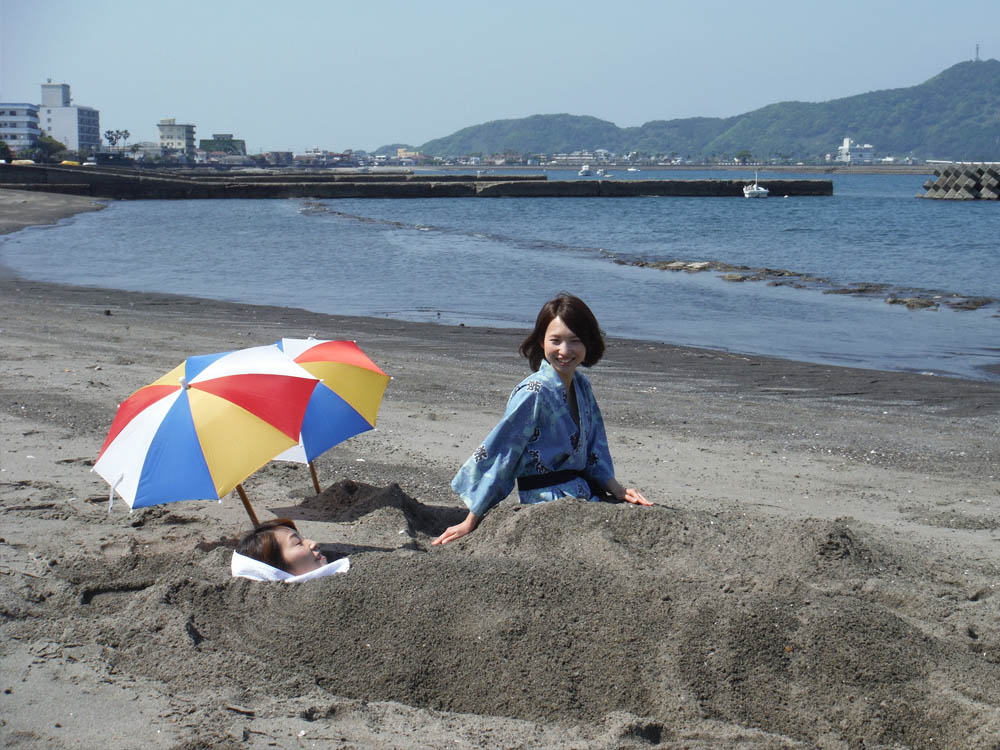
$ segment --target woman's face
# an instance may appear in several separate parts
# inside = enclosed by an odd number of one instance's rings
[[[576,368],[586,359],[586,348],[582,340],[564,323],[560,317],[555,317],[549,324],[544,335],[542,346],[545,358],[560,376],[564,383],[568,385],[571,381]]]
[[[319,551],[318,546],[314,541],[302,538],[296,530],[282,526],[274,529],[275,538],[279,545],[288,572],[294,575],[300,575],[319,568],[327,563],[325,556]]]

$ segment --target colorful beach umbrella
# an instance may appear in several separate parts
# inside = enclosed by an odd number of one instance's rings
[[[162,377],[133,394],[120,405],[93,470],[103,477],[131,508],[195,499],[221,499],[261,466],[299,442],[303,419],[318,380],[272,345],[230,352],[191,357]],[[240,496],[256,526],[256,518],[242,491]]]
[[[379,407],[390,378],[368,357],[354,341],[283,338],[275,345],[288,357],[320,380],[321,384],[313,391],[302,425],[300,442],[276,458],[309,464],[317,494],[320,489],[313,462],[315,458],[339,443],[355,435],[374,428]]]

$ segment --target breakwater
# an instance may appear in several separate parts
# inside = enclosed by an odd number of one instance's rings
[[[197,174],[130,169],[36,165],[0,165],[0,187],[84,195],[97,198],[128,199],[372,198],[543,197],[623,197],[646,196],[697,197],[742,197],[745,180],[548,180],[545,175],[442,175],[410,174],[262,173],[244,174],[222,173]],[[767,180],[760,183],[771,191],[771,197],[828,196],[833,194],[832,180]]]
[[[1000,169],[997,165],[973,164],[961,164],[934,170],[935,179],[925,181],[924,186],[926,193],[917,197],[932,199],[959,200],[1000,200]]]

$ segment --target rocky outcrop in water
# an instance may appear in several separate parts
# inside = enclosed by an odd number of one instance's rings
[[[937,310],[942,305],[955,310],[975,310],[997,304],[997,299],[989,297],[963,295],[958,293],[913,289],[894,289],[883,283],[860,282],[838,287],[829,279],[787,269],[757,268],[741,265],[734,265],[718,261],[686,261],[682,260],[650,261],[639,259],[630,260],[605,252],[617,264],[657,269],[666,271],[695,273],[709,271],[717,272],[723,281],[734,283],[753,281],[762,281],[771,286],[790,286],[796,288],[818,290],[825,294],[833,294],[869,297],[886,295],[885,302],[889,304],[901,304],[912,310],[926,309]]]

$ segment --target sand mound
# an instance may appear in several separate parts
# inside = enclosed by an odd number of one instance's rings
[[[466,516],[466,511],[452,506],[434,506],[422,504],[407,495],[398,484],[393,483],[384,488],[378,488],[351,480],[344,480],[334,484],[319,494],[306,499],[298,505],[270,509],[274,514],[294,519],[346,523],[355,522],[370,523],[373,516],[393,521],[392,526],[403,525],[410,534],[436,534],[446,526],[456,523]]]
[[[1,604],[16,636],[100,643],[112,668],[163,680],[178,694],[211,687],[241,703],[319,693],[317,716],[342,699],[397,701],[408,706],[537,721],[600,725],[601,743],[666,744],[677,730],[711,719],[719,726],[753,728],[788,741],[922,747],[985,747],[1000,734],[1000,640],[992,626],[999,607],[987,580],[963,570],[927,569],[918,548],[895,543],[890,551],[872,542],[864,527],[848,519],[790,523],[739,513],[724,514],[567,501],[534,506],[502,505],[473,536],[439,550],[428,542],[462,511],[423,505],[394,485],[382,489],[343,481],[296,507],[274,512],[353,526],[360,538],[350,573],[300,585],[264,584],[229,578],[226,547],[153,555],[129,554],[109,564],[84,561],[64,565],[55,578],[32,580]],[[389,550],[365,542],[399,527],[408,543]],[[170,522],[166,513],[146,524]]]

